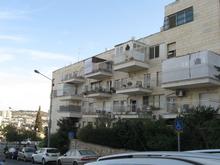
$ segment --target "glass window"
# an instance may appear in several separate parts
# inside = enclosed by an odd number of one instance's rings
[[[154,58],[154,47],[150,47],[150,54],[149,58],[152,59]]]
[[[193,8],[192,7],[188,9],[187,9],[185,13],[185,17],[186,21],[185,20],[186,23],[189,22],[193,21]]]
[[[177,27],[176,26],[176,15],[173,15],[169,17],[169,28]]]
[[[177,15],[177,25],[180,25],[185,23],[185,13],[183,10],[181,13],[180,11]]]
[[[159,45],[154,46],[150,47],[150,52],[149,59],[152,59],[160,57],[159,56]]]
[[[169,16],[166,16],[164,20],[164,30],[167,30],[174,27],[187,23],[193,21],[193,7],[189,7],[191,8],[188,8],[173,14]]]
[[[155,46],[155,58],[158,58],[159,56],[159,46]]]

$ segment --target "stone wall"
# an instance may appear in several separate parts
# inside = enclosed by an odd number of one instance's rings
[[[99,156],[103,156],[108,155],[120,153],[131,152],[131,151],[123,149],[116,149],[104,146],[92,144],[91,143],[87,143],[80,141],[76,139],[75,139],[71,141],[70,148],[76,148],[85,149],[89,149],[95,151]]]

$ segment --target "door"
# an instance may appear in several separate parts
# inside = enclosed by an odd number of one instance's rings
[[[148,110],[149,104],[149,97],[147,96],[143,96],[143,105],[142,109],[145,111]]]
[[[131,112],[136,112],[137,106],[137,101],[135,100],[130,100],[131,110]]]

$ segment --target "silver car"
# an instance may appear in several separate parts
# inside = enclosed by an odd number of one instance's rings
[[[220,158],[218,157],[205,154],[188,153],[178,152],[139,152],[137,153],[130,153],[114,155],[107,156],[99,158],[96,162],[85,164],[88,165],[219,165],[220,163]]]
[[[60,165],[82,165],[89,162],[96,161],[98,157],[98,156],[94,151],[83,149],[71,149],[64,154],[64,155],[59,157],[57,161],[57,164]]]
[[[32,160],[32,154],[34,154],[36,150],[35,149],[34,147],[23,147],[21,151],[18,151],[17,160],[22,160],[27,161],[30,160],[28,161]]]

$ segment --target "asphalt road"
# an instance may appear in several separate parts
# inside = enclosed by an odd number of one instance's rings
[[[18,161],[16,160],[6,159],[5,165],[32,165],[32,163],[30,162]]]
[[[5,165],[34,165],[30,162],[18,161],[16,160],[6,159]],[[50,163],[50,165],[56,165],[56,163]],[[41,164],[36,164],[39,165]]]

